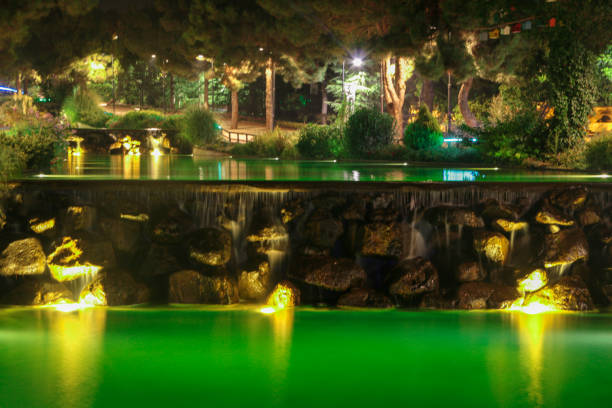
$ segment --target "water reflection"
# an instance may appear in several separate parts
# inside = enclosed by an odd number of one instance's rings
[[[272,380],[274,387],[279,391],[287,381],[287,373],[289,366],[293,328],[294,324],[294,310],[291,308],[278,310],[269,316],[271,322],[273,338],[273,347],[271,355],[271,366],[273,370]]]
[[[140,179],[141,171],[141,155],[111,155],[110,170],[111,175],[117,178],[128,179]]]
[[[78,155],[69,154],[67,157],[67,164],[68,174],[71,176],[81,176],[84,174],[84,170],[83,166],[84,158],[82,154]]]

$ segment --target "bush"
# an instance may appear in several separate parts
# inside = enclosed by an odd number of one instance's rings
[[[342,132],[340,128],[335,126],[309,124],[299,130],[299,138],[296,146],[298,151],[302,157],[318,159],[332,158],[336,158],[340,155],[342,148]]]
[[[84,87],[79,86],[74,89],[73,95],[66,98],[62,105],[62,111],[67,117],[72,124],[81,123],[95,127],[104,127],[110,117],[99,107],[100,99],[94,92]]]
[[[186,112],[183,119],[180,133],[180,137],[193,145],[202,145],[211,144],[217,141],[220,133],[220,129],[210,111],[200,108],[192,108]]]
[[[358,110],[350,116],[346,125],[344,138],[348,152],[355,157],[367,157],[373,154],[391,144],[393,138],[394,124],[394,119],[389,115],[376,110],[363,108]]]
[[[589,169],[598,170],[612,170],[612,134],[608,133],[595,140],[591,141],[586,148],[585,157],[586,165]]]
[[[15,177],[25,166],[25,158],[22,152],[20,152],[11,146],[8,146],[0,143],[0,194],[2,191],[3,185],[13,177]],[[2,138],[2,134],[0,134],[0,138]]]
[[[408,147],[416,150],[429,149],[441,146],[443,143],[443,136],[438,123],[431,113],[426,105],[422,105],[415,121],[407,126],[404,133],[404,144]]]
[[[294,158],[298,155],[295,151],[294,141],[290,134],[283,132],[276,128],[274,131],[269,131],[257,136],[254,141],[244,144],[235,144],[231,149],[231,154],[238,156],[278,157],[289,158]]]
[[[144,110],[142,111],[133,111],[121,116],[116,116],[106,124],[109,128],[122,129],[135,129],[162,128],[165,123],[166,117],[162,113],[155,111]]]

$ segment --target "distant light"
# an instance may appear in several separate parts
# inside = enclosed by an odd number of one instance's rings
[[[358,58],[354,58],[352,62],[354,66],[359,67],[361,67],[362,66],[364,62],[362,58],[356,57]]]
[[[403,163],[404,166],[408,166],[408,163],[406,162]]]
[[[448,143],[449,142],[459,142],[463,140],[460,138],[443,138],[444,142]]]
[[[279,157],[275,157],[274,160],[279,160]]]
[[[259,51],[261,52],[265,50],[264,49],[263,47],[259,47]]]
[[[611,176],[609,175],[604,173],[604,174],[599,175],[600,178],[608,178]]]
[[[117,40],[119,38],[117,34],[114,34],[112,38],[112,40]]]
[[[16,93],[17,91],[17,90],[12,88],[1,86],[0,87],[0,91]]]
[[[156,54],[152,54],[151,57],[153,59],[157,58],[156,57]]]
[[[200,61],[204,61],[205,58],[204,55],[200,54],[196,56],[196,60]]]

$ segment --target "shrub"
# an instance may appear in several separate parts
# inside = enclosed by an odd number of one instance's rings
[[[77,86],[74,90],[73,95],[66,98],[63,103],[62,110],[72,124],[81,123],[96,127],[104,127],[109,119],[109,115],[104,112],[99,106],[100,100],[98,96],[92,91],[84,87]]]
[[[192,108],[186,112],[183,119],[180,133],[180,137],[193,145],[202,145],[211,144],[217,141],[219,137],[220,129],[217,124],[212,113],[210,111],[200,108]]]
[[[22,152],[20,152],[13,147],[0,143],[0,194],[2,191],[3,185],[13,177],[15,177],[25,166],[25,158]],[[0,138],[2,138],[2,134],[0,134]]]
[[[283,132],[276,128],[274,131],[269,131],[257,136],[254,141],[244,144],[235,144],[231,149],[231,154],[238,156],[280,157],[289,158],[288,156],[295,157],[294,142],[290,133]]]
[[[586,148],[585,156],[586,165],[589,169],[598,170],[612,170],[612,134],[608,133],[595,140],[591,141]]]
[[[415,121],[407,126],[404,133],[404,144],[408,147],[416,150],[429,149],[441,146],[443,142],[443,136],[438,123],[431,113],[426,105],[422,105]]]
[[[386,147],[393,141],[394,121],[392,117],[385,113],[381,113],[376,110],[363,108],[358,110],[350,116],[346,124],[344,133],[346,146],[349,153],[356,157],[367,157]]]
[[[136,129],[159,128],[163,128],[163,125],[166,119],[162,113],[155,111],[144,110],[142,111],[133,111],[121,116],[117,116],[108,122],[107,125],[109,128],[122,129]]]
[[[340,153],[342,142],[342,132],[340,128],[335,126],[309,124],[299,130],[299,138],[296,147],[302,157],[308,158],[321,159],[333,157],[338,157]]]

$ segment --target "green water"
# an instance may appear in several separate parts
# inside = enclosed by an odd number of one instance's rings
[[[71,156],[59,163],[50,174],[33,174],[30,178],[72,179],[135,179],[142,180],[263,181],[340,181],[469,182],[605,182],[612,180],[605,174],[594,174],[557,171],[543,171],[486,167],[424,167],[402,162],[362,162],[302,161],[274,159],[243,159],[215,158],[203,159],[190,156],[170,156],[152,157],[147,155],[135,156],[86,155],[80,156]]]
[[[66,313],[44,309],[12,309],[0,309],[0,408],[25,407],[355,407],[597,407],[610,405],[612,364],[612,315],[551,314],[534,316],[499,312],[325,311],[302,309],[265,315],[254,309],[235,308],[95,309]]]

